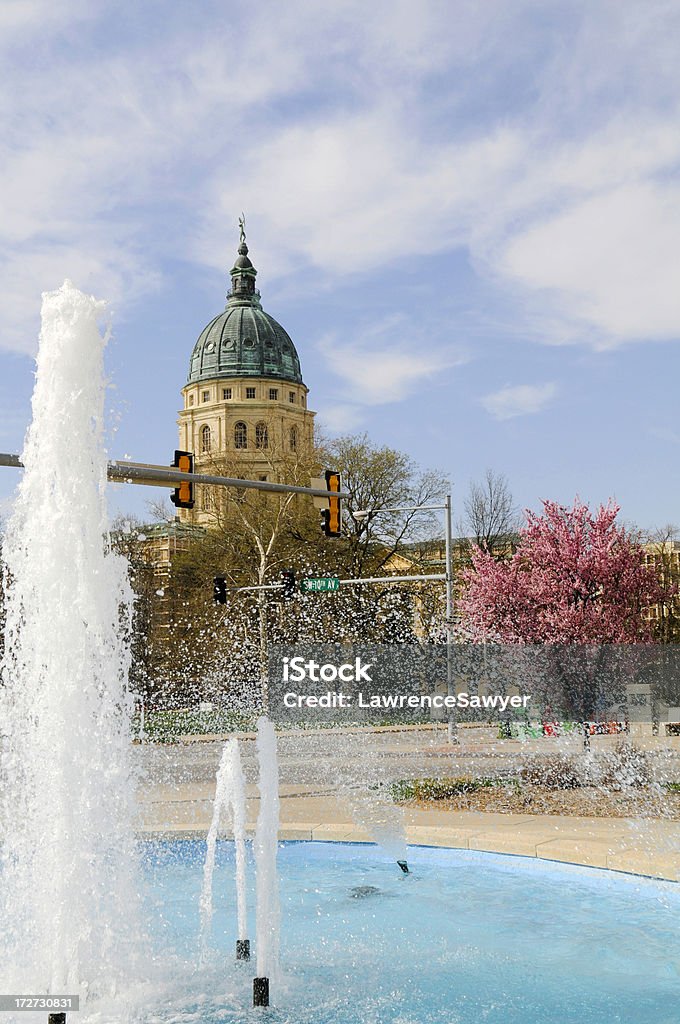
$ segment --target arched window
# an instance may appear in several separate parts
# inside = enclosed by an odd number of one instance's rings
[[[203,486],[197,488],[198,494],[200,497],[200,505],[203,511],[214,511],[217,507],[215,492],[215,489]]]
[[[296,451],[298,444],[298,433],[297,426],[294,425],[290,427],[289,436],[289,443],[291,451]]]
[[[234,425],[234,447],[237,449],[246,449],[248,445],[248,436],[247,438],[248,431],[246,423],[239,421]]]
[[[268,429],[267,424],[263,422],[256,423],[255,434],[255,445],[257,449],[268,449]]]
[[[211,430],[209,426],[205,425],[201,429],[200,433],[201,449],[202,454],[210,453],[212,441],[211,434]]]

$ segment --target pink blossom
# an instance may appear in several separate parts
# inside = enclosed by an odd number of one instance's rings
[[[652,629],[644,611],[667,596],[654,571],[644,565],[644,550],[624,528],[615,522],[620,507],[611,501],[594,515],[578,498],[571,509],[546,500],[542,516],[529,512],[516,554],[502,561],[478,548],[473,552],[472,567],[464,573],[464,590],[460,605],[464,626],[477,641],[490,639],[506,643],[628,643],[650,641]]]

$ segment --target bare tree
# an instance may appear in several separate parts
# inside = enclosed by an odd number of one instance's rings
[[[177,694],[206,693],[242,695],[259,679],[259,692],[266,697],[267,652],[271,644],[332,638],[338,642],[351,642],[360,637],[382,642],[414,642],[415,605],[429,621],[439,603],[417,602],[405,585],[343,589],[326,600],[300,593],[285,602],[277,591],[228,591],[225,608],[216,608],[212,600],[212,578],[222,574],[231,588],[280,582],[282,569],[292,569],[299,577],[320,575],[355,576],[378,574],[396,551],[417,561],[418,553],[405,545],[441,531],[441,513],[381,512],[393,507],[441,504],[449,485],[440,475],[421,471],[405,454],[373,445],[365,435],[292,448],[272,419],[266,439],[241,459],[237,453],[218,451],[204,465],[206,472],[233,477],[267,478],[305,486],[326,466],[342,472],[342,489],[352,492],[343,515],[342,537],[326,538],[321,531],[319,510],[307,496],[196,486],[196,532],[186,535],[187,549],[175,555],[162,598],[168,609],[165,639],[167,669],[161,680],[161,688]],[[350,512],[363,509],[372,513],[368,520],[355,521]]]
[[[520,525],[520,517],[512,496],[507,479],[504,474],[487,469],[482,482],[472,482],[467,496],[464,501],[465,518],[464,527],[465,531],[481,549],[491,554],[504,552],[512,543],[518,532]]]
[[[129,579],[134,595],[133,614],[130,635],[132,657],[130,679],[133,691],[143,696],[149,696],[155,679],[163,670],[163,650],[161,621],[162,603],[157,600],[161,593],[165,574],[162,568],[150,559],[145,525],[136,517],[129,515],[118,515],[111,524],[110,539],[112,549],[126,558]]]
[[[364,575],[364,569],[380,570],[403,545],[440,531],[441,513],[429,515],[421,511],[385,512],[381,510],[397,507],[418,507],[442,503],[449,488],[447,478],[437,471],[421,470],[408,455],[387,447],[377,447],[365,434],[337,438],[325,445],[328,463],[341,472],[343,489],[352,495],[344,504],[343,534],[346,538],[345,561],[347,571],[354,576]],[[368,517],[358,520],[352,514],[360,510],[368,512]]]
[[[204,549],[209,548],[222,559],[223,571],[230,583],[262,586],[279,578],[282,569],[286,566],[287,538],[298,531],[305,520],[316,519],[311,503],[294,493],[266,493],[244,489],[234,492],[211,486],[198,486],[198,500],[208,538]],[[300,440],[291,447],[290,435],[281,430],[274,416],[258,423],[256,447],[252,452],[258,462],[236,459],[232,453],[220,452],[211,459],[208,468],[209,472],[234,478],[251,476],[256,472],[261,480],[280,481],[299,486],[309,486],[310,476],[318,470],[318,458],[314,447]],[[259,626],[260,672],[263,690],[267,680],[268,631],[265,592],[259,591],[257,601]]]

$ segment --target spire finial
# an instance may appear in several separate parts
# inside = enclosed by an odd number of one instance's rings
[[[245,303],[259,305],[259,293],[255,287],[255,280],[257,272],[248,256],[248,247],[246,241],[245,216],[243,212],[238,218],[239,232],[239,240],[238,255],[231,270],[232,287],[227,297],[229,303]]]

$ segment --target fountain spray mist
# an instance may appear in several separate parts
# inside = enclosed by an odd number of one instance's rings
[[[5,539],[6,642],[0,684],[0,731],[3,735],[0,780],[2,860],[0,864],[0,963],[2,991],[79,993],[86,1000],[115,993],[124,979],[135,978],[134,953],[138,943],[136,855],[132,827],[134,793],[129,764],[131,699],[127,689],[129,654],[125,641],[132,601],[124,559],[109,550],[105,502],[106,456],[103,444],[103,352],[106,341],[97,328],[105,306],[67,282],[57,291],[43,295],[41,334],[30,425],[22,456],[25,469]]]

